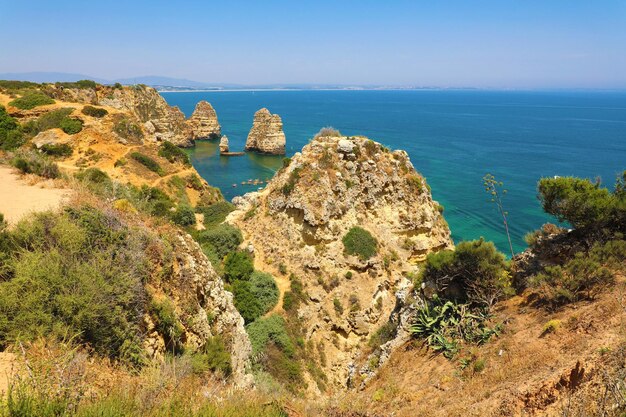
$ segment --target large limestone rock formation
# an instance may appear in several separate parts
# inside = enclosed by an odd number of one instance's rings
[[[165,100],[155,89],[146,86],[139,85],[130,87],[116,88],[106,88],[98,91],[98,104],[129,112],[135,115],[142,124],[149,122],[153,128],[151,139],[158,141],[167,140],[179,146],[188,147],[193,145],[193,130],[178,107],[169,106]]]
[[[429,252],[453,247],[449,229],[441,214],[441,206],[434,201],[424,178],[416,172],[406,153],[402,151],[390,151],[381,145],[363,137],[320,137],[315,139],[294,156],[288,166],[279,171],[265,189],[233,200],[238,207],[227,219],[242,229],[245,239],[244,245],[252,244],[255,249],[255,264],[276,276],[280,288],[289,287],[289,278],[279,270],[293,272],[304,284],[307,302],[300,305],[298,315],[306,332],[306,339],[324,353],[325,361],[319,363],[332,383],[345,387],[350,375],[350,365],[355,362],[370,335],[387,321],[396,303],[395,291],[412,286],[410,277],[418,271],[417,262],[424,260]],[[345,253],[342,238],[356,225],[370,232],[378,240],[377,255],[366,260]]]
[[[285,154],[285,145],[286,141],[282,121],[279,115],[270,113],[268,109],[262,108],[255,113],[252,127],[249,133],[246,143],[245,150],[250,151],[255,151],[263,153],[280,155]]]
[[[188,122],[192,130],[194,139],[202,139],[221,136],[221,128],[217,118],[217,114],[211,104],[205,101],[200,101],[196,106],[194,111]]]

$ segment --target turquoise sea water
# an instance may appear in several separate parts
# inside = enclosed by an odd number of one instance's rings
[[[501,219],[485,193],[481,181],[485,173],[491,173],[504,182],[508,192],[504,201],[507,210],[515,251],[525,248],[523,235],[551,219],[542,212],[536,197],[536,182],[542,176],[569,175],[593,178],[600,176],[605,184],[612,186],[618,173],[626,168],[626,93],[592,92],[526,92],[422,91],[295,91],[162,93],[169,104],[178,106],[189,117],[198,101],[207,100],[215,107],[224,134],[228,135],[232,151],[242,150],[256,110],[263,107],[281,115],[287,140],[287,155],[298,152],[321,127],[332,126],[349,135],[365,135],[393,149],[407,150],[416,169],[424,175],[431,186],[434,198],[442,204],[455,241],[474,239],[481,236],[493,241],[506,253],[508,249]],[[191,154],[193,165],[210,184],[220,187],[226,199],[253,190],[258,186],[242,186],[240,182],[250,179],[269,179],[280,166],[282,158],[253,154],[237,157],[219,157],[216,142],[199,142]]]

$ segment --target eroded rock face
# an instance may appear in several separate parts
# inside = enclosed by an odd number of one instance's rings
[[[177,230],[171,241],[174,256],[172,272],[160,283],[162,291],[170,295],[176,301],[178,313],[187,315],[181,322],[185,331],[184,339],[187,346],[193,349],[203,346],[209,337],[220,336],[224,341],[231,354],[233,383],[243,387],[249,387],[253,384],[252,377],[248,372],[249,362],[252,348],[244,326],[244,320],[234,306],[232,294],[224,289],[223,282],[196,242],[188,234]],[[148,337],[146,341],[146,349],[153,357],[164,356],[165,345],[148,319]]]
[[[301,153],[295,154],[289,166],[280,170],[264,190],[232,201],[239,207],[227,220],[240,226],[248,240],[243,245],[253,244],[256,256],[265,260],[259,264],[281,265],[299,277],[304,284],[307,302],[300,305],[296,315],[302,319],[307,339],[324,352],[326,363],[320,363],[330,381],[339,386],[347,385],[350,372],[348,364],[355,363],[371,334],[387,322],[396,305],[396,290],[411,280],[406,277],[418,272],[417,263],[425,259],[428,253],[453,247],[449,229],[423,177],[417,173],[404,151],[390,151],[378,143],[362,137],[320,137],[305,146]],[[346,254],[342,238],[356,225],[368,231],[378,240],[376,255],[366,260]],[[280,271],[267,271],[281,279]]]
[[[148,139],[159,141],[167,140],[179,146],[188,147],[193,145],[193,131],[182,112],[178,107],[169,106],[163,97],[153,88],[138,85],[129,87],[117,88],[106,88],[98,91],[98,104],[112,107],[121,110],[127,111],[135,115],[142,124],[150,122],[155,130]]]
[[[217,118],[217,114],[211,104],[205,101],[200,101],[196,106],[194,111],[188,122],[191,127],[194,139],[204,139],[221,135],[221,128]]]
[[[223,135],[220,139],[219,147],[220,151],[220,153],[228,153],[229,151],[229,141],[226,135]]]
[[[286,141],[282,121],[279,115],[270,113],[268,109],[262,108],[255,113],[252,127],[249,133],[246,143],[245,150],[250,151],[255,151],[263,153],[280,155],[285,154],[285,147]]]

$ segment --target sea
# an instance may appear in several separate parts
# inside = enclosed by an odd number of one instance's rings
[[[216,110],[223,134],[229,137],[231,151],[243,150],[255,111],[263,107],[281,116],[286,136],[288,157],[298,151],[323,127],[332,126],[345,135],[364,135],[391,148],[406,150],[416,170],[425,176],[435,199],[445,207],[444,214],[455,242],[483,237],[494,242],[504,253],[510,252],[501,216],[485,191],[482,179],[487,172],[494,175],[507,191],[503,198],[515,253],[525,249],[524,234],[556,219],[542,212],[535,185],[541,177],[570,176],[600,179],[605,186],[613,188],[617,175],[626,169],[626,92],[570,91],[394,90],[296,91],[241,91],[167,92],[161,93],[168,103],[179,107],[187,116],[191,115],[197,102],[203,100],[210,102]],[[226,199],[255,190],[260,186],[240,184],[250,179],[269,180],[282,165],[282,157],[250,153],[237,157],[219,157],[217,141],[200,141],[189,151],[194,167],[211,185],[219,187]]]

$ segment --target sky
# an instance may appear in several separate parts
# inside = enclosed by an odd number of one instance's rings
[[[626,1],[622,0],[408,0],[302,0],[140,1],[0,0],[0,73],[45,71],[80,73],[106,79],[153,75],[181,78],[213,83],[260,84],[321,84],[504,88],[626,88]]]

